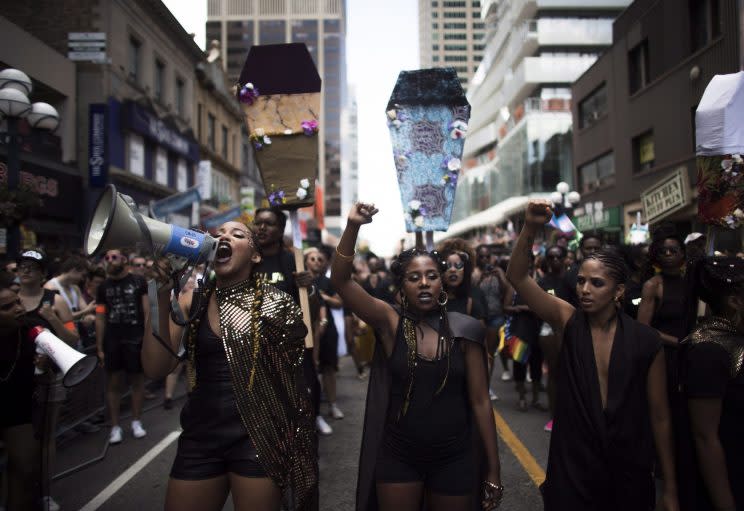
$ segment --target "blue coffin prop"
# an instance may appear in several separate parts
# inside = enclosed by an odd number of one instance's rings
[[[400,73],[387,107],[386,112],[407,231],[446,231],[450,224],[465,137],[471,109],[454,68],[434,68],[414,71],[404,71]]]

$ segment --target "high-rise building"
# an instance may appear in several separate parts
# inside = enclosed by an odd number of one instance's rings
[[[421,68],[440,67],[454,67],[463,86],[467,86],[483,57],[485,24],[481,17],[481,1],[475,0],[419,0],[419,47]]]
[[[523,208],[529,197],[552,192],[559,181],[572,182],[572,141],[571,84],[589,68],[612,42],[612,24],[615,17],[629,4],[631,0],[485,0],[482,7],[487,29],[483,59],[469,85],[468,96],[472,111],[463,157],[463,175],[459,180],[453,219],[448,235],[460,235],[509,220],[509,216]]]
[[[305,43],[317,67],[323,82],[321,105],[322,114],[319,135],[320,150],[319,177],[324,199],[325,227],[332,233],[340,234],[341,192],[341,116],[346,80],[345,55],[345,0],[207,0],[207,14],[206,35],[207,41],[218,40],[227,57],[224,61],[229,79],[236,83],[250,46],[296,42]]]
[[[341,218],[346,218],[351,207],[358,199],[358,112],[355,87],[349,85],[346,103],[342,112],[342,120],[341,127],[344,134],[342,145],[341,174]]]

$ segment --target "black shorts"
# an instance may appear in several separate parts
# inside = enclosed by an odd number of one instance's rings
[[[338,335],[337,330],[334,328],[321,337],[319,344],[319,372],[330,369],[334,371],[338,371]]]
[[[452,458],[436,462],[420,462],[413,460],[400,459],[383,441],[376,463],[375,478],[377,483],[396,483],[423,482],[425,488],[436,494],[451,496],[459,496],[470,495],[473,491],[476,474],[473,450],[470,446]]]
[[[208,389],[198,387],[181,412],[180,420],[183,431],[179,439],[177,453],[170,474],[172,478],[182,480],[204,480],[231,473],[250,478],[267,478],[268,474],[259,463],[257,451],[242,423],[233,399],[231,392],[215,392]]]
[[[143,373],[141,358],[142,340],[105,339],[104,344],[104,367],[107,372],[115,372],[124,371],[129,374],[139,374]]]

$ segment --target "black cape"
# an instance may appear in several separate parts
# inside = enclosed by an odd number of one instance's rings
[[[654,446],[647,401],[647,380],[649,368],[661,347],[660,337],[656,331],[620,312],[611,354],[608,379],[607,409],[603,410],[590,328],[584,312],[578,310],[566,326],[560,356],[555,421],[550,444],[546,482],[541,486],[546,511],[575,509],[584,511],[649,510],[654,509],[655,493],[652,472],[654,456]]]
[[[356,511],[377,511],[378,506],[375,483],[375,471],[378,452],[383,438],[391,390],[391,374],[387,357],[380,341],[376,341],[370,373],[360,456],[356,500]],[[448,312],[449,324],[453,337],[484,345],[485,330],[480,322],[467,315],[455,312]],[[424,320],[435,330],[439,330],[438,317],[434,316]],[[473,441],[481,445],[477,424],[473,419]],[[474,491],[480,491],[484,478],[480,476],[473,483]],[[482,474],[485,468],[485,459],[477,459],[481,469]],[[483,448],[475,449],[476,456],[483,453]],[[475,502],[480,503],[480,494],[476,493]]]

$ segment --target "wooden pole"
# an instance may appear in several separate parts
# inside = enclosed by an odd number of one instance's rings
[[[295,259],[296,271],[299,272],[305,271],[304,263],[304,259],[302,251],[302,242],[298,219],[298,215],[297,210],[289,210],[292,229],[293,250]],[[305,339],[305,348],[313,348],[313,343],[312,324],[311,320],[308,293],[306,288],[298,286],[300,305],[302,310],[304,323],[307,328],[307,335]]]

